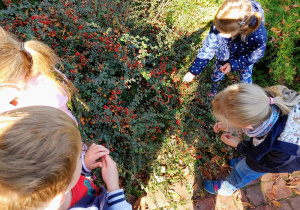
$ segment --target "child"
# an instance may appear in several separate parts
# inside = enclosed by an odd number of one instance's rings
[[[77,123],[76,119],[68,108],[67,102],[72,100],[71,99],[74,87],[72,83],[66,78],[67,77],[54,67],[59,63],[59,59],[50,47],[36,40],[32,40],[20,43],[13,35],[5,31],[0,26],[0,109],[0,113],[22,107],[38,105],[51,106],[59,109],[63,111],[67,114]],[[88,161],[94,156],[99,146],[92,145],[93,149],[86,152],[88,153],[83,152],[82,157],[83,166],[82,171],[82,175],[87,175],[93,168],[94,170],[93,163]],[[83,146],[86,147],[85,143]]]
[[[216,95],[219,82],[224,79],[225,74],[231,71],[238,71],[240,76],[240,82],[245,83],[252,84],[252,74],[253,64],[257,62],[264,54],[266,47],[267,32],[264,26],[264,13],[259,3],[251,0],[226,0],[221,6],[215,17],[214,22],[210,30],[209,34],[203,42],[203,46],[199,51],[197,56],[189,70],[189,72],[185,75],[183,80],[186,82],[192,81],[197,74],[198,76],[215,54],[216,58],[215,68],[211,77],[212,81],[212,87],[210,96]]]
[[[67,77],[54,67],[59,63],[59,59],[51,48],[41,42],[34,40],[23,42],[19,42],[11,33],[4,31],[0,26],[0,94],[1,100],[0,109],[0,113],[17,108],[36,105],[41,105],[50,106],[61,109],[65,112],[76,122],[75,118],[69,110],[66,102],[71,101],[71,97],[74,89],[73,84],[66,78]]]
[[[13,110],[0,114],[0,203],[1,209],[27,210],[32,209],[45,209],[49,210],[62,209],[111,209],[115,210],[119,209],[128,210],[133,208],[125,200],[123,190],[119,188],[118,172],[116,164],[107,154],[107,149],[103,147],[98,151],[100,159],[98,163],[94,158],[95,163],[102,168],[102,176],[109,192],[103,187],[98,188],[90,181],[80,176],[81,166],[81,140],[80,133],[74,121],[63,112],[52,107],[46,106],[32,106]]]
[[[244,133],[250,137],[250,140],[241,141],[241,139],[228,133],[223,133],[220,140],[236,149],[245,157],[238,162],[238,159],[233,159],[231,163],[237,162],[235,165],[231,164],[233,168],[232,172],[228,175],[224,181],[205,181],[204,188],[210,193],[228,196],[232,195],[234,191],[245,186],[252,181],[260,177],[266,173],[290,173],[300,170],[300,95],[284,86],[274,86],[263,89],[257,85],[240,83],[230,86],[215,96],[212,103],[213,109],[213,113],[219,122],[214,125],[214,131],[218,132],[234,128],[242,129]]]

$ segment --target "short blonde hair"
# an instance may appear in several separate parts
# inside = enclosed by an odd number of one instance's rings
[[[262,16],[260,13],[254,12],[252,10],[252,3],[248,0],[226,0],[221,6],[218,11],[215,17],[214,22],[215,25],[217,29],[218,30],[222,33],[228,33],[236,31],[241,34],[241,38],[245,43],[246,37],[247,35],[253,32],[257,29],[258,29],[260,25],[262,20]],[[250,27],[248,26],[250,22],[253,17],[256,17],[256,23],[252,26]],[[240,24],[242,22],[245,24]]]
[[[269,97],[273,97],[274,104],[280,108],[282,114],[288,114],[296,104],[300,102],[300,97],[298,93],[294,91],[290,90],[284,86],[274,86],[268,87],[264,89],[257,85],[253,84],[247,84],[242,83],[238,84],[235,84],[228,87],[224,90],[217,94],[212,103],[213,109],[213,113],[217,120],[225,124],[230,128],[241,128],[250,125],[257,125],[261,123],[270,117],[272,110]]]
[[[15,80],[23,76],[27,79],[40,73],[44,75],[51,80],[58,86],[64,89],[68,96],[69,100],[71,100],[74,89],[72,82],[67,79],[63,74],[56,70],[56,66],[60,61],[60,60],[51,48],[45,44],[41,42],[36,40],[32,40],[24,42],[24,49],[21,49],[21,44],[14,35],[4,30],[0,26],[0,84],[7,84],[15,82]]]
[[[81,139],[79,130],[73,120],[66,114],[62,111],[51,107],[43,106],[31,106],[2,113],[0,116],[0,203],[1,209],[12,209],[17,210],[38,209],[43,208],[56,196],[60,193],[65,191],[69,185],[76,167],[81,148]]]

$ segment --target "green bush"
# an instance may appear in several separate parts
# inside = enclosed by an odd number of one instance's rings
[[[81,2],[71,0],[69,1],[45,1],[32,3],[25,1],[19,4],[9,4],[7,8],[1,11],[0,21],[6,30],[11,31],[20,37],[22,41],[34,38],[38,39],[50,45],[61,58],[64,72],[77,88],[72,108],[77,118],[85,142],[103,144],[112,151],[112,155],[119,164],[121,175],[126,181],[122,184],[130,188],[132,178],[141,171],[151,172],[151,162],[155,159],[163,141],[168,137],[168,133],[175,131],[183,126],[181,120],[182,99],[178,96],[178,81],[174,80],[174,74],[177,70],[177,63],[170,55],[168,44],[162,35],[170,32],[166,29],[158,25],[140,25],[138,31],[133,19],[128,18],[127,12],[130,8],[130,4],[126,2],[85,1]],[[197,116],[194,121],[202,121],[201,116]],[[207,135],[200,130],[199,132],[203,137]],[[201,129],[201,124],[195,126]]]
[[[211,99],[207,97],[210,87],[210,78],[213,60],[197,79],[188,85],[181,82],[182,77],[186,73],[210,27],[214,15],[221,1],[181,1],[160,1],[154,0],[146,1],[134,0],[123,1],[93,0],[85,1],[67,0],[54,0],[34,1],[25,0],[0,6],[0,25],[19,36],[22,41],[34,38],[42,41],[51,46],[62,59],[62,70],[77,88],[71,109],[77,118],[84,142],[103,144],[111,150],[111,154],[119,164],[122,184],[130,194],[141,197],[144,187],[148,187],[148,181],[156,183],[155,178],[151,178],[151,174],[168,177],[165,173],[170,173],[166,183],[170,184],[179,177],[183,177],[182,170],[188,168],[196,173],[201,172],[208,178],[215,178],[216,174],[227,170],[224,166],[227,160],[235,155],[231,147],[226,147],[212,131],[214,120],[211,114]],[[299,6],[291,0],[283,1],[269,1],[265,0],[261,2],[265,10],[267,27],[269,35],[266,55],[254,67],[254,81],[263,86],[273,85],[277,83],[290,84],[299,90],[299,54]],[[223,88],[236,80],[234,75],[230,75],[222,84]],[[161,172],[161,166],[169,166],[165,172]]]
[[[268,41],[265,56],[260,61],[257,69],[259,73],[255,73],[256,81],[265,85],[273,85],[277,83],[286,85],[300,91],[299,81],[300,69],[299,43],[300,41],[299,31],[300,25],[300,7],[299,2],[292,0],[283,1],[277,0],[276,1],[262,0],[261,3],[265,11],[266,23],[266,27],[268,31]],[[265,82],[267,80],[267,84]]]

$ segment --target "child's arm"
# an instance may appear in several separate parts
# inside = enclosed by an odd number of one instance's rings
[[[221,136],[221,140],[226,144],[235,148],[236,148],[241,141],[241,139],[237,137],[230,135],[232,134],[227,133],[223,133]]]
[[[128,203],[126,202],[123,189],[120,189],[119,184],[119,174],[118,170],[117,165],[110,157],[110,156],[106,155],[101,159],[100,166],[102,169],[102,176],[105,183],[109,192],[108,197],[108,205],[110,210],[120,210],[118,209],[127,210],[131,210],[132,206]]]
[[[187,73],[186,73],[183,79],[184,82],[191,82],[194,78],[196,75],[195,75],[190,72],[189,72]]]
[[[249,36],[247,41],[249,41],[249,43],[252,39],[255,43],[247,53],[241,55],[234,58],[229,59],[229,62],[231,67],[231,71],[237,71],[237,70],[245,68],[255,63],[261,58],[263,57],[266,47],[267,33],[265,27],[261,27],[256,30],[261,30],[261,32]]]
[[[220,71],[225,74],[229,73],[231,71],[231,67],[230,63],[226,63],[226,64],[221,67],[220,66]]]
[[[103,146],[101,145],[97,145],[93,143],[88,150],[84,156],[83,154],[81,158],[82,162],[82,175],[86,175],[87,174],[92,170],[98,167],[100,167],[101,163],[102,162],[97,162],[98,159],[103,157],[104,156],[109,155],[109,150]]]
[[[222,124],[224,123],[219,122],[215,123],[215,125],[213,127],[213,129],[215,133],[219,133],[221,131],[226,131],[227,129],[226,125]]]
[[[200,74],[202,71],[213,57],[214,57],[215,53],[219,46],[218,45],[217,31],[214,28],[214,26],[212,26],[208,36],[206,38],[203,42],[202,47],[199,51],[188,72],[195,76]],[[187,76],[183,77],[186,78],[186,77]]]

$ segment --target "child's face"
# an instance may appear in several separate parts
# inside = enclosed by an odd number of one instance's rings
[[[221,37],[228,38],[230,38],[235,37],[239,35],[239,31],[232,31],[234,32],[220,33],[222,32],[219,33]]]

